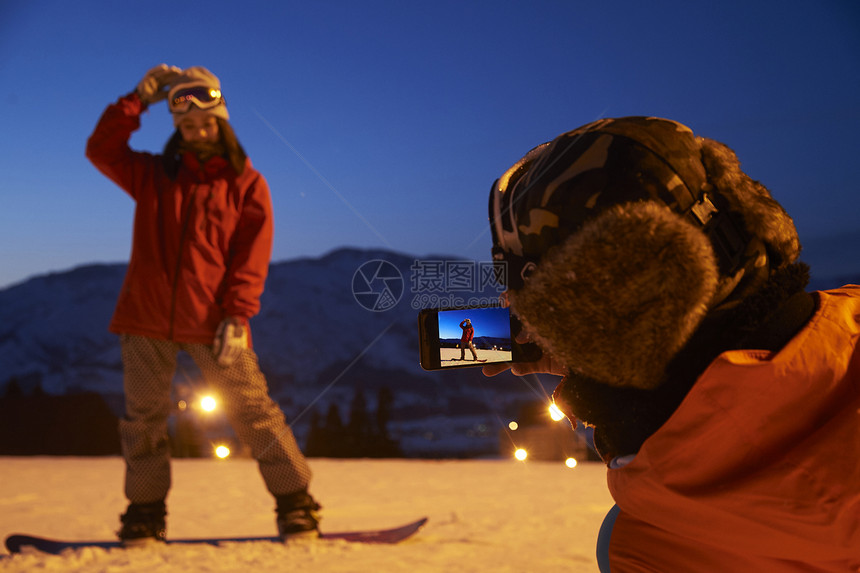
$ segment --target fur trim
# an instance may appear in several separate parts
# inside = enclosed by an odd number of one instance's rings
[[[547,252],[522,289],[509,292],[511,307],[540,346],[569,369],[610,385],[646,389],[657,387],[663,380],[666,365],[690,337],[706,313],[716,290],[719,274],[713,249],[704,233],[665,206],[648,201],[617,205],[586,222],[578,232]]]
[[[774,200],[766,187],[751,178],[741,170],[740,163],[735,153],[727,146],[711,139],[699,137],[701,145],[701,158],[707,172],[709,181],[727,201],[731,210],[740,214],[749,233],[761,239],[767,247],[773,268],[782,268],[796,261],[801,251],[801,246],[793,220],[779,203]]]
[[[636,453],[647,439],[663,425],[675,411],[702,373],[718,355],[728,350],[750,348],[779,352],[808,322],[816,310],[815,297],[803,291],[809,279],[809,269],[804,263],[796,263],[778,271],[758,291],[734,308],[715,315],[710,313],[667,368],[667,380],[656,390],[612,387],[573,372],[564,378],[553,394],[554,402],[572,421],[576,419],[594,427],[594,445],[607,462],[616,456]]]

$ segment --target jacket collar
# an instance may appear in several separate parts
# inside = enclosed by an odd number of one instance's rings
[[[558,406],[572,421],[577,419],[594,428],[595,447],[606,462],[619,455],[635,454],[645,440],[660,428],[679,406],[702,373],[715,358],[724,351],[747,348],[778,352],[809,320],[816,311],[816,299],[804,290],[809,278],[807,265],[796,263],[777,272],[759,292],[745,300],[739,307],[705,321],[668,367],[666,381],[654,390],[612,386],[572,372],[561,381],[552,396]]]
[[[193,152],[185,151],[182,155],[182,162],[185,168],[198,176],[208,180],[213,178],[220,174],[223,170],[229,167],[229,162],[224,158],[220,156],[214,156],[210,158],[202,164],[198,158]]]

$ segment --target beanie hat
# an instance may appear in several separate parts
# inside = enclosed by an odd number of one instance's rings
[[[173,80],[168,96],[168,105],[173,116],[174,126],[178,125],[184,115],[193,111],[201,110],[226,120],[230,119],[225,100],[221,93],[220,80],[206,68],[201,66],[194,66],[184,70]],[[194,88],[204,88],[195,92]]]
[[[661,118],[630,117],[600,120],[570,132],[532,150],[495,182],[489,198],[494,260],[506,265],[504,276],[511,306],[535,340],[567,369],[611,385],[647,389],[661,385],[667,365],[688,340],[707,314],[719,305],[731,304],[774,270],[795,261],[801,249],[792,220],[763,186],[742,172],[735,153],[721,143],[695,136],[687,126]]]

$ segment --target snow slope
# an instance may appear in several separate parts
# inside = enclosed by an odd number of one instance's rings
[[[598,529],[612,502],[605,486],[605,468],[600,463],[584,462],[571,470],[560,463],[489,460],[449,461],[312,459],[312,492],[323,505],[323,527],[329,530],[392,526],[425,515],[431,520],[417,536],[397,546],[358,545],[341,542],[316,542],[295,546],[264,543],[240,544],[218,548],[199,545],[106,551],[87,549],[56,556],[33,553],[12,556],[0,555],[0,572],[58,571],[105,572],[235,572],[260,571],[371,572],[524,572],[553,570],[596,572],[595,545]],[[5,458],[0,458],[0,536],[21,532],[73,539],[111,538],[125,504],[122,493],[123,461],[118,458]],[[176,537],[271,535],[274,529],[273,504],[251,459],[173,461],[174,485],[169,501],[168,534]]]
[[[479,360],[491,362],[500,362],[511,361],[511,351],[476,349]],[[460,360],[461,350],[457,348],[440,348],[440,358],[443,366],[461,366],[465,363]],[[467,350],[464,354],[467,361],[473,360],[471,353]]]

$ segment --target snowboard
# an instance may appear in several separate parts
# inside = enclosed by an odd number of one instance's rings
[[[91,547],[107,549],[124,548],[118,540],[72,541],[51,539],[21,534],[12,534],[5,539],[6,549],[11,553],[18,553],[27,547],[49,554],[59,554],[68,549],[74,550]],[[320,533],[319,540],[340,540],[348,542],[379,544],[395,544],[405,540],[417,533],[427,521],[426,517],[394,528]],[[279,537],[260,536],[256,537],[197,538],[167,539],[165,544],[206,544],[216,546],[227,543],[264,542],[283,543]],[[309,541],[316,541],[314,537]]]

